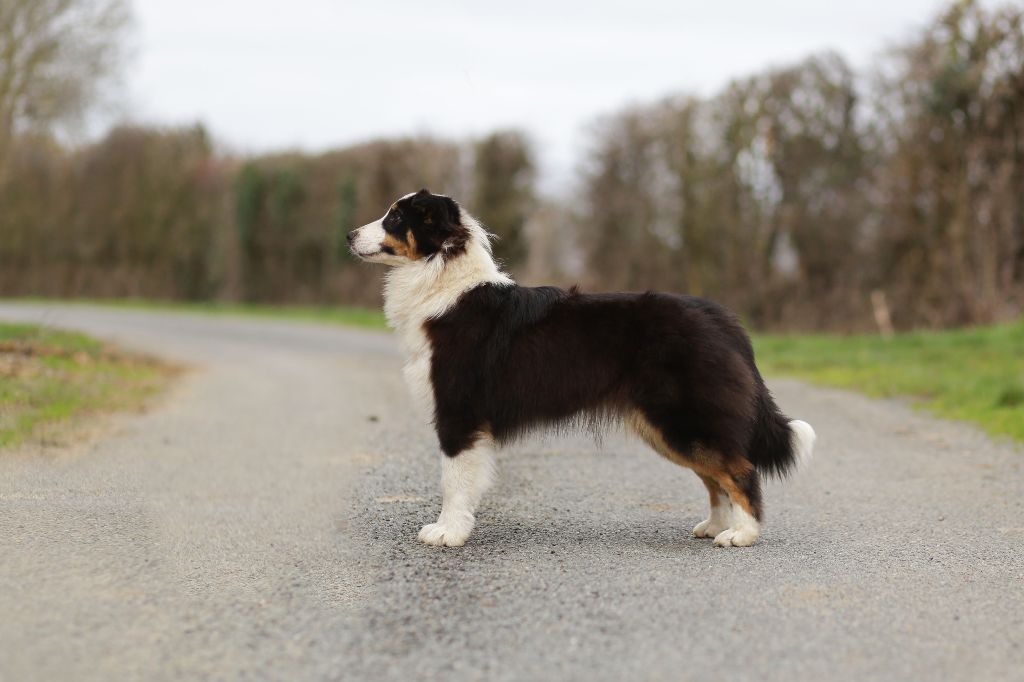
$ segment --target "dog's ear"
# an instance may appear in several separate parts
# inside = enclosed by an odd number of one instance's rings
[[[411,197],[410,205],[417,215],[415,234],[418,243],[427,256],[439,253],[452,253],[464,247],[468,236],[461,222],[461,208],[451,197],[433,194],[425,188]]]
[[[429,190],[424,188],[412,196],[410,203],[413,209],[419,213],[424,223],[442,228],[458,225],[460,217],[460,210],[458,204],[450,197],[432,194]]]

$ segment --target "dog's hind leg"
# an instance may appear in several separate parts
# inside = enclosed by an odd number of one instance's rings
[[[712,538],[730,527],[732,519],[732,507],[729,497],[713,478],[705,475],[699,475],[708,490],[710,505],[710,513],[709,518],[697,524],[693,530],[694,537],[708,537]]]
[[[747,459],[738,459],[727,463],[727,466],[708,473],[727,495],[732,504],[732,512],[729,527],[718,533],[713,541],[715,545],[725,547],[738,547],[751,545],[759,538],[761,511],[761,492],[759,475]]]
[[[495,476],[494,443],[490,436],[480,435],[472,446],[453,456],[442,454],[441,471],[442,508],[437,522],[426,525],[419,532],[419,540],[427,544],[442,546],[463,546],[475,525],[475,513],[482,496],[493,483]]]

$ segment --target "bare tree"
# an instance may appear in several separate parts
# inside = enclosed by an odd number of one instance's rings
[[[0,161],[4,156],[15,133],[30,129],[46,129],[56,124],[78,121],[116,73],[121,60],[124,34],[131,16],[125,0],[0,0]]]
[[[880,185],[879,210],[885,217],[877,239],[878,287],[886,290],[893,304],[896,325],[948,326],[988,322],[1018,315],[1024,306],[1024,9],[1011,3],[991,11],[976,0],[961,0],[950,5],[921,35],[891,55],[876,95],[881,142],[889,152],[878,170]]]

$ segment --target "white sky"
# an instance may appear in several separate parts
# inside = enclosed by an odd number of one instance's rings
[[[677,91],[711,94],[731,78],[748,75],[770,65],[786,64],[823,49],[836,49],[856,67],[866,66],[874,55],[928,21],[946,3],[935,0],[860,0],[851,4],[821,0],[686,0],[578,1],[362,0],[134,0],[137,53],[127,73],[130,118],[149,123],[206,122],[215,137],[237,151],[254,152],[288,148],[319,150],[383,136],[424,133],[461,138],[512,125],[531,134],[539,152],[544,186],[551,192],[565,186],[586,144],[586,124],[626,104],[653,100]]]

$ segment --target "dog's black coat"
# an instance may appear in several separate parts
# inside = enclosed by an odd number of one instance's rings
[[[750,341],[735,317],[721,306],[701,298],[663,294],[587,294],[550,287],[531,288],[502,284],[484,284],[467,291],[448,312],[424,324],[433,348],[431,377],[434,391],[436,427],[442,450],[451,457],[471,446],[482,431],[489,433],[499,442],[509,442],[534,427],[556,425],[582,416],[596,418],[623,416],[636,410],[658,429],[671,449],[685,456],[700,448],[719,453],[725,459],[744,458],[763,474],[783,474],[795,462],[788,419],[781,414],[757,370]],[[742,485],[760,503],[756,480]]]

